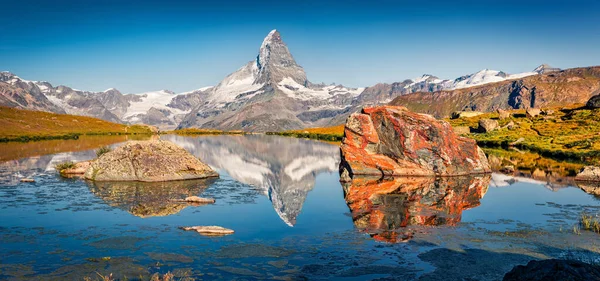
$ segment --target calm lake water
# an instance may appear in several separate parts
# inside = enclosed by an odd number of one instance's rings
[[[497,174],[489,176],[445,179],[403,178],[381,180],[364,178],[340,185],[338,173],[339,149],[337,145],[309,140],[260,135],[187,137],[167,135],[160,138],[175,142],[219,171],[220,179],[147,184],[139,183],[95,183],[59,177],[53,168],[54,164],[67,160],[78,161],[95,158],[93,146],[81,144],[86,140],[74,141],[67,146],[54,142],[38,142],[35,147],[62,146],[58,150],[44,149],[39,153],[26,153],[35,149],[21,144],[2,144],[0,172],[0,280],[79,280],[112,272],[116,277],[137,280],[158,273],[172,272],[183,280],[210,280],[214,279],[237,280],[372,280],[498,280],[515,265],[524,264],[533,259],[570,258],[597,262],[600,257],[600,240],[596,233],[574,231],[579,215],[584,211],[593,214],[600,213],[600,200],[576,187],[563,186]],[[236,230],[234,235],[207,238],[194,232],[181,231],[178,226],[217,225]],[[215,198],[217,204],[198,206],[173,203],[170,199],[180,199],[192,195]],[[125,138],[105,138],[96,145],[119,145]],[[20,183],[22,177],[34,178],[36,183]]]

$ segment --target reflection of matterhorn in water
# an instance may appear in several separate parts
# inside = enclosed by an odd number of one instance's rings
[[[339,161],[339,147],[330,144],[307,140],[281,137],[257,135],[241,136],[210,136],[194,138],[168,135],[160,138],[172,141],[185,148],[203,161],[221,172],[225,172],[238,181],[260,188],[272,203],[275,210],[284,222],[290,226],[294,225],[308,193],[314,187],[316,175],[322,172],[337,172]]]

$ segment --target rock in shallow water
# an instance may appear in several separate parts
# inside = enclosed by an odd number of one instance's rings
[[[550,260],[535,261],[531,261],[525,266],[520,265],[516,266],[504,276],[503,281],[516,281],[559,280],[582,280],[600,280],[600,268],[583,262],[572,260],[568,260],[548,259]]]
[[[150,141],[132,141],[112,151],[105,153],[92,163],[85,173],[84,178],[97,181],[137,181],[150,182],[182,180],[208,178],[209,177],[218,177],[218,173],[182,148],[168,141],[154,140]]]
[[[189,227],[182,227],[180,228],[186,231],[195,231],[201,234],[201,235],[214,236],[233,234],[234,232],[233,230],[225,228],[218,226],[193,226]]]
[[[429,115],[415,113],[411,112],[404,107],[390,106],[364,108],[361,113],[352,114],[347,121],[341,147],[342,159],[340,166],[341,180],[346,182],[355,175],[396,176],[410,175],[427,176],[449,176],[487,173],[491,172],[490,166],[484,153],[473,140],[456,135],[449,123],[436,119]]]

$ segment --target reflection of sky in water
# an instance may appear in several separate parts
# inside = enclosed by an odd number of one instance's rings
[[[264,278],[275,276],[306,277],[310,279],[330,279],[336,277],[351,280],[359,280],[390,276],[401,279],[410,279],[426,274],[464,278],[470,269],[458,263],[459,273],[433,271],[450,252],[437,253],[434,261],[429,255],[418,256],[436,248],[459,249],[480,249],[485,255],[477,258],[490,261],[489,275],[500,277],[515,264],[524,264],[534,256],[560,257],[569,251],[589,251],[598,246],[597,236],[586,233],[578,236],[564,229],[571,229],[581,211],[586,208],[592,212],[599,212],[600,201],[572,186],[552,192],[541,184],[521,181],[510,185],[490,186],[478,206],[462,212],[462,223],[457,226],[416,226],[415,237],[406,243],[393,244],[377,242],[358,231],[352,220],[337,173],[338,148],[329,144],[297,139],[263,136],[219,136],[195,137],[161,136],[175,141],[220,171],[222,177],[205,188],[190,187],[199,196],[216,198],[216,205],[188,206],[170,215],[139,217],[129,212],[139,201],[129,200],[132,194],[151,203],[154,197],[146,197],[144,189],[121,189],[105,187],[96,195],[93,188],[82,180],[61,178],[48,168],[54,159],[66,156],[79,160],[95,157],[92,151],[34,157],[0,164],[0,248],[2,264],[33,264],[38,274],[47,274],[62,266],[83,264],[90,257],[130,257],[145,270],[151,272],[187,267],[216,278],[229,279],[238,272],[230,268],[251,270]],[[195,233],[180,231],[177,226],[218,225],[236,230],[234,235],[217,238],[206,238]],[[161,262],[164,266],[155,269],[156,255],[148,253],[175,253],[191,258],[192,262]],[[513,231],[524,230],[543,231],[521,237],[496,236],[490,230]],[[36,183],[23,183],[8,180],[16,173],[35,177]],[[507,259],[496,252],[514,252],[516,256]],[[160,196],[183,196],[186,192],[172,192]],[[242,246],[250,248],[226,252],[229,248]],[[110,268],[98,262],[96,270]],[[375,269],[365,270],[364,265],[378,265]],[[267,263],[282,262],[281,268]],[[0,279],[4,279],[6,271],[0,270]],[[233,253],[247,258],[232,257]]]

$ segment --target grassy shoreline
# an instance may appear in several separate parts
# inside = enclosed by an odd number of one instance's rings
[[[150,126],[140,125],[129,125],[119,124],[91,117],[26,110],[0,106],[0,142],[23,142],[60,139],[67,140],[77,139],[81,136],[116,135],[131,135],[144,134],[148,135],[157,133]]]
[[[249,133],[239,130],[229,131],[225,131],[213,129],[207,129],[191,128],[187,128],[185,129],[180,129],[161,132],[161,134],[165,134],[188,135],[244,135]]]
[[[320,128],[310,128],[299,130],[295,130],[279,132],[266,132],[266,135],[277,135],[290,137],[314,139],[326,141],[341,141],[343,137],[344,125],[340,125],[336,126]]]

